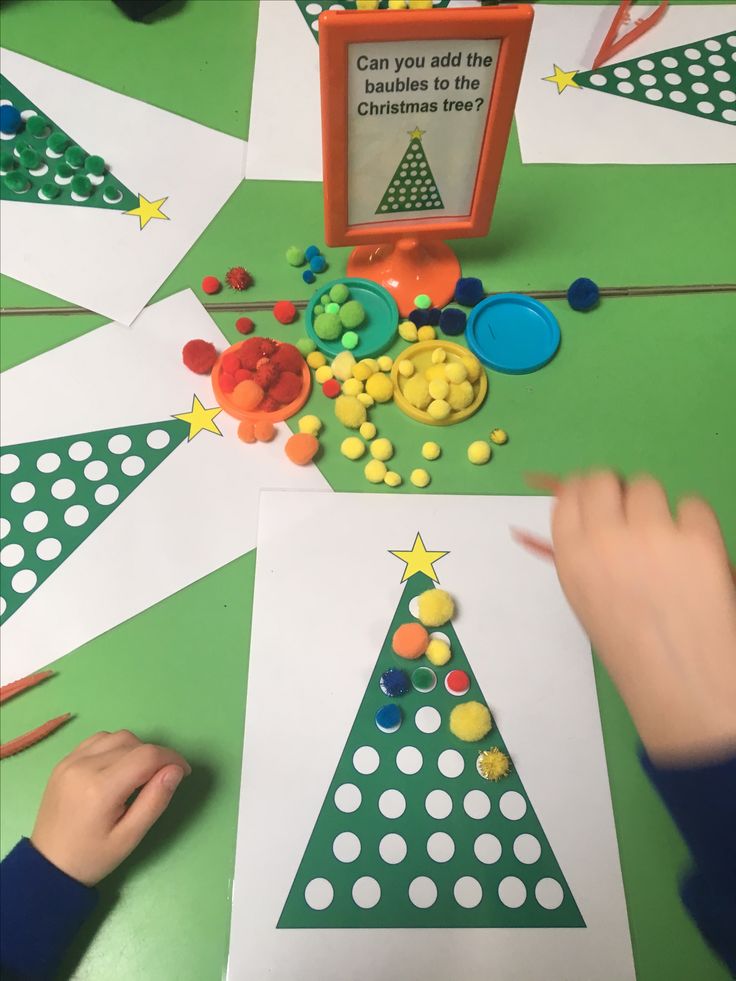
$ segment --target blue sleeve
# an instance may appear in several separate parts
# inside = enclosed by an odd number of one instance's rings
[[[642,752],[643,767],[671,814],[692,856],[693,864],[680,885],[682,900],[707,942],[724,961],[732,974],[736,977],[736,756],[705,765],[679,768],[659,768]]]
[[[71,939],[97,903],[97,891],[85,886],[61,871],[38,852],[27,838],[23,838],[0,864],[0,973],[4,979],[46,979],[53,976]]]

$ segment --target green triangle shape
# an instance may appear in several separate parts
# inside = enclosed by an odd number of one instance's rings
[[[475,769],[478,752],[494,746],[506,753],[506,747],[496,727],[479,743],[462,742],[450,733],[448,719],[452,708],[465,701],[486,702],[451,622],[439,629],[451,640],[452,658],[446,666],[436,668],[437,686],[427,695],[413,689],[398,700],[404,720],[397,732],[386,735],[375,726],[375,712],[390,700],[380,691],[379,678],[386,669],[400,667],[410,673],[418,666],[428,666],[427,659],[409,662],[393,654],[391,640],[397,626],[413,620],[408,606],[413,598],[435,584],[421,572],[408,579],[279,919],[278,928],[337,928],[582,927],[586,926],[515,768],[499,782],[485,781]],[[459,668],[470,675],[469,694],[459,698],[449,694],[443,681],[450,670]],[[453,810],[440,820],[427,813],[427,796],[438,791],[450,798]],[[386,790],[403,795],[406,810],[394,819],[384,815],[379,802]],[[421,731],[415,721],[416,712],[430,707],[440,714],[440,725],[434,732]],[[410,747],[409,755],[422,754],[418,772],[401,772],[396,754]],[[357,750],[379,758],[377,769],[353,764]],[[451,776],[449,755],[456,766],[461,756],[462,772]],[[426,903],[435,889],[437,896],[423,909],[411,899]],[[405,847],[404,859],[387,862],[381,854],[396,859]],[[481,805],[490,802],[490,812],[483,817]],[[488,650],[477,654],[493,657],[492,642]],[[468,908],[481,891],[482,899]]]
[[[329,9],[336,9],[336,0],[294,0],[300,11],[310,32],[317,42],[319,41],[317,23],[320,13]],[[356,10],[357,8],[355,0],[340,0],[339,7],[346,10]],[[447,7],[449,0],[435,0],[434,9]],[[388,0],[380,0],[379,10],[388,9]]]
[[[410,141],[376,210],[376,214],[392,214],[410,212],[436,211],[445,207],[424,150],[421,137],[412,137],[410,133]]]
[[[88,154],[4,76],[0,75],[0,99],[11,102],[22,114],[31,113],[47,125],[37,133],[31,132],[26,117],[21,128],[14,136],[8,138],[6,133],[0,141],[0,199],[34,203],[97,208],[118,212],[127,211],[138,206],[138,198],[105,167],[102,175],[88,173],[87,162]],[[83,175],[89,178],[91,184],[89,196],[80,201],[73,196],[71,180],[74,175]],[[36,166],[28,167],[20,160],[20,153],[30,149],[40,161]],[[14,190],[13,183],[24,177],[24,191]],[[71,166],[69,160],[76,164],[75,153],[85,161],[79,166]],[[66,149],[59,153],[55,149],[57,142]]]
[[[736,30],[589,71],[575,73],[574,81],[582,88],[612,94],[652,106],[662,107],[717,122],[736,125]]]
[[[0,622],[6,622],[49,577],[188,435],[190,425],[180,420],[170,419],[161,422],[123,427],[2,447],[0,451],[0,599]]]

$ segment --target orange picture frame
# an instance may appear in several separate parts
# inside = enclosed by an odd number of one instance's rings
[[[325,241],[330,246],[396,242],[402,239],[415,241],[484,236],[489,230],[533,18],[533,10],[527,3],[514,6],[393,11],[324,11],[319,18],[320,70],[322,121]],[[458,217],[411,216],[406,219],[349,224],[349,187],[348,48],[352,44],[410,41],[436,41],[497,40],[500,44],[488,108],[484,116],[484,125],[469,214]]]

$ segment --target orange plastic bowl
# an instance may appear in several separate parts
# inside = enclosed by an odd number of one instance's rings
[[[246,341],[240,341],[228,348],[218,358],[212,370],[211,379],[215,398],[222,409],[229,415],[239,420],[256,422],[261,421],[279,422],[288,419],[300,410],[306,402],[309,396],[311,388],[311,372],[305,361],[302,368],[302,388],[300,394],[292,402],[282,406],[273,411],[253,410],[247,411],[237,406],[228,395],[222,391],[219,381],[222,358],[226,355],[237,351]]]

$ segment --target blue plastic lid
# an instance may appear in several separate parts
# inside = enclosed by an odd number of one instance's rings
[[[550,361],[557,351],[561,338],[559,326],[551,311],[539,301],[520,294],[507,293],[490,296],[475,307],[469,317],[466,330],[466,337],[469,348],[483,363],[496,370],[507,373],[525,373],[537,370]]]

